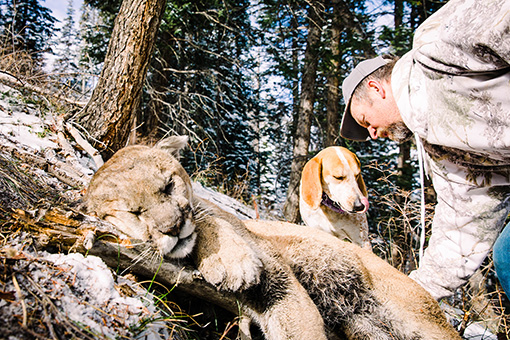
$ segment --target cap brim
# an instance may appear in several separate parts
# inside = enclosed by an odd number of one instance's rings
[[[370,139],[370,135],[367,129],[358,124],[354,119],[351,114],[350,109],[350,102],[349,102],[344,112],[340,128],[340,135],[345,138],[356,141],[366,141]]]

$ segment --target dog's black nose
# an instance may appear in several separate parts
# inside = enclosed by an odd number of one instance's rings
[[[365,205],[360,201],[362,200],[357,199],[355,202],[353,207],[355,212],[360,212],[365,210],[366,209]]]

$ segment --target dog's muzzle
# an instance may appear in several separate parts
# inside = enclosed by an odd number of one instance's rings
[[[323,192],[321,204],[325,206],[338,213],[363,213],[367,211],[368,209],[368,199],[364,197],[360,200],[356,200],[353,207],[353,211],[352,212],[348,211],[346,211],[336,202],[331,199],[327,194]]]

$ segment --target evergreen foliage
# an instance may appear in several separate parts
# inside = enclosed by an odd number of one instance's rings
[[[62,28],[60,32],[60,37],[59,42],[55,49],[57,52],[57,57],[54,64],[54,68],[61,78],[60,79],[68,86],[72,86],[80,81],[76,74],[79,72],[78,57],[79,49],[78,38],[76,29],[74,16],[75,12],[72,0],[68,0],[66,15],[64,19]]]
[[[49,9],[41,5],[39,0],[27,0],[19,2],[14,0],[0,0],[0,35],[4,41],[8,41],[13,50],[20,51],[25,51],[31,54],[34,60],[40,63],[42,62],[42,53],[51,51],[49,43],[54,33],[54,25],[56,20],[52,15]]]
[[[121,5],[121,0],[108,0],[102,1],[90,0],[84,0],[82,7],[82,13],[80,23],[80,34],[83,41],[83,47],[81,53],[81,64],[93,69],[102,63],[105,57],[114,22],[115,17]]]
[[[147,79],[142,104],[137,121],[139,136],[157,139],[167,134],[186,134],[191,136],[191,147],[183,160],[187,169],[203,181],[244,199],[257,198],[263,207],[277,211],[285,199],[299,104],[300,80],[303,74],[303,58],[307,35],[306,27],[308,7],[313,2],[262,0],[258,1],[170,0],[167,6],[157,39],[157,44]],[[342,29],[339,39],[340,55],[334,56],[331,47],[334,1],[321,4],[322,19],[315,106],[311,132],[310,157],[325,146],[327,91],[327,75],[335,74],[341,82],[358,61],[381,52],[390,52],[401,55],[410,48],[413,30],[428,16],[445,2],[391,0],[386,2],[342,1]],[[63,72],[82,74],[66,81],[81,82],[83,93],[96,83],[83,75],[99,73],[106,51],[115,16],[121,6],[121,0],[85,0],[81,12],[79,36],[74,33],[73,7],[69,5],[62,32],[61,47],[58,52],[57,69]],[[338,144],[346,146],[357,153],[365,167],[364,176],[374,195],[389,195],[394,190],[382,182],[382,172],[373,166],[374,159],[388,169],[396,167],[399,149],[393,142],[379,141],[364,143],[351,142],[338,138]],[[413,162],[407,159],[408,168],[392,175],[399,188],[417,189],[416,170]],[[388,218],[387,211],[375,201],[370,212],[371,226]],[[0,0],[2,13],[12,11],[9,0]],[[73,56],[78,45],[80,56],[79,63]],[[11,27],[3,18],[2,25],[4,31]],[[338,97],[340,104],[339,116],[343,111],[343,101]],[[382,16],[395,20],[381,20]],[[334,69],[335,60],[340,68]]]
[[[169,1],[160,30],[160,36],[149,76],[144,109],[140,120],[145,125],[140,128],[146,134],[162,137],[165,133],[191,135],[191,149],[182,162],[190,173],[200,173],[203,181],[232,193],[241,193],[240,197],[248,199],[253,190],[245,190],[257,181],[257,155],[255,149],[256,138],[254,121],[257,115],[255,93],[249,71],[254,63],[249,56],[250,42],[250,26],[248,13],[249,1]]]

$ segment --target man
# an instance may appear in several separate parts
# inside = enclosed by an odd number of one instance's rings
[[[342,137],[356,140],[385,137],[401,142],[415,136],[426,152],[426,167],[431,175],[438,199],[429,243],[418,269],[409,274],[438,300],[450,295],[474,273],[494,245],[494,258],[497,274],[504,289],[510,293],[510,226],[501,233],[510,208],[510,1],[451,0],[421,25],[415,33],[412,50],[398,60],[381,57],[361,62],[345,80],[342,88],[346,107],[341,127]]]

